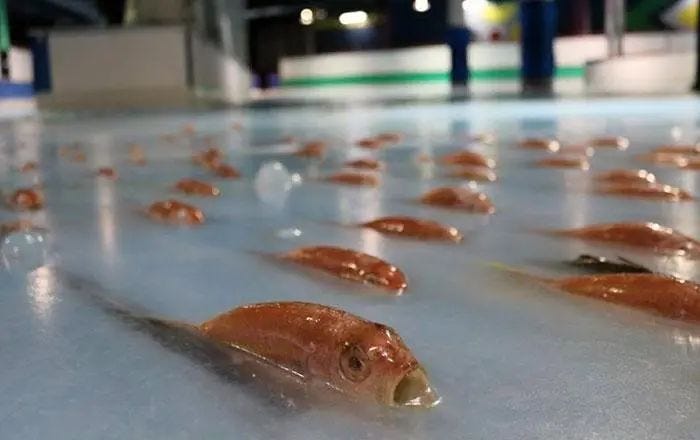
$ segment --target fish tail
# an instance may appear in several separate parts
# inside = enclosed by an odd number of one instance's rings
[[[512,276],[515,278],[523,279],[546,285],[550,285],[552,282],[552,280],[548,278],[532,274],[528,272],[523,269],[515,267],[496,261],[486,263],[489,267],[493,268]]]

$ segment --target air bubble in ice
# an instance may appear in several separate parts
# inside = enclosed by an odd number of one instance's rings
[[[300,237],[303,233],[301,229],[294,227],[289,228],[285,228],[275,231],[275,235],[280,238],[285,239],[292,239]]]
[[[292,178],[286,167],[280,162],[275,161],[264,163],[257,172],[254,183],[256,193],[259,199],[264,203],[276,206],[280,206],[284,204],[289,192],[292,187]]]
[[[14,271],[23,271],[28,272],[33,270],[46,264],[48,257],[48,246],[46,237],[42,231],[30,230],[11,233],[2,237],[2,241],[0,244],[0,256],[3,265],[7,270]]]

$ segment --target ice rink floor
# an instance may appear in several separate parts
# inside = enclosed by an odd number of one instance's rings
[[[660,144],[696,142],[700,99],[680,98],[477,102],[387,106],[315,107],[151,114],[52,114],[3,122],[0,126],[0,189],[42,184],[47,207],[30,215],[0,209],[0,222],[26,217],[45,229],[41,243],[20,243],[18,256],[3,248],[4,267],[0,279],[0,438],[107,439],[144,438],[279,439],[700,439],[700,327],[596,301],[558,294],[510,277],[488,265],[496,261],[555,276],[577,273],[559,264],[591,249],[577,242],[531,233],[534,228],[560,228],[627,220],[657,221],[699,238],[698,202],[666,203],[602,197],[591,193],[589,175],[609,168],[642,166],[633,157]],[[172,347],[106,313],[64,280],[69,272],[101,295],[159,316],[195,323],[239,305],[261,301],[298,300],[333,305],[396,328],[423,364],[444,401],[432,410],[382,409],[266,395],[246,380],[229,380],[187,354],[188,344]],[[435,186],[464,184],[444,176],[441,168],[418,159],[464,148],[470,134],[493,133],[496,145],[473,144],[473,148],[497,159],[499,182],[477,186],[491,197],[498,211],[493,217],[426,208],[414,202],[421,193]],[[406,271],[409,289],[399,297],[332,278],[276,265],[258,254],[315,244],[349,247],[384,258]],[[599,135],[628,135],[632,146],[626,151],[597,150],[589,172],[534,168],[531,162],[544,155],[516,148],[517,139],[528,136],[555,136],[567,143],[581,143]],[[153,201],[176,196],[171,185],[185,176],[217,182],[223,194],[217,199],[183,198],[202,208],[208,221],[198,228],[174,228],[151,222],[142,212]],[[391,238],[352,225],[382,215],[415,215],[451,224],[465,232],[465,241],[457,246]],[[346,160],[371,155],[387,163],[380,188],[343,187],[319,181]],[[191,154],[208,141],[220,146],[243,175],[241,180],[222,181],[190,163]],[[700,195],[699,172],[650,167],[661,180]],[[355,140],[388,130],[406,135],[398,145],[373,153],[352,146]],[[697,264],[680,258],[660,259],[632,254],[649,265],[689,278],[697,278]],[[329,153],[323,162],[292,156],[298,145],[282,138],[329,141]],[[261,164],[279,160],[295,178],[292,186],[254,178]],[[85,145],[86,163],[72,163],[59,155],[60,146],[75,142]],[[136,167],[127,161],[131,143],[142,145],[148,164]],[[117,182],[94,177],[96,168],[113,166],[121,176]],[[19,173],[16,169],[29,161],[38,161],[36,173]]]

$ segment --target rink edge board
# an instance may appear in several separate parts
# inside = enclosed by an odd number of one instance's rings
[[[285,87],[314,87],[323,86],[356,85],[360,84],[369,85],[412,83],[449,83],[449,72],[388,72],[386,73],[334,76],[317,76],[282,79],[281,85]],[[521,72],[519,68],[496,68],[492,69],[471,70],[471,79],[478,81],[508,81],[520,79]],[[585,66],[562,66],[556,68],[555,78],[583,78],[585,74]]]

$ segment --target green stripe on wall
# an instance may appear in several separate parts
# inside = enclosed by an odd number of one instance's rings
[[[449,81],[449,73],[445,72],[388,72],[390,73],[340,76],[322,76],[291,78],[282,80],[282,86],[289,87],[315,87],[349,85],[371,85],[417,83],[444,83]],[[517,68],[503,68],[499,69],[471,70],[471,79],[475,81],[496,81],[503,80],[507,81],[519,79],[521,71]],[[583,66],[563,66],[557,68],[555,74],[556,78],[583,78],[585,70]]]

